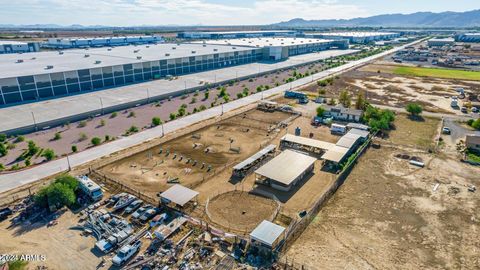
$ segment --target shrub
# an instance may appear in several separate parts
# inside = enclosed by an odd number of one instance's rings
[[[473,128],[477,130],[480,130],[480,118],[476,119],[478,120],[473,121],[471,125],[472,127]]]
[[[230,101],[230,96],[229,95],[225,95],[224,97],[223,95],[223,98],[225,102],[225,103]]]
[[[13,143],[7,143],[6,149],[7,148],[9,150],[15,149],[16,145]]]
[[[33,156],[39,152],[39,147],[37,146],[36,145],[31,139],[30,141],[28,141],[27,157],[28,156]]]
[[[72,152],[74,152],[74,153],[78,151],[78,149],[76,145],[72,145],[71,148]]]
[[[101,144],[101,139],[98,137],[93,137],[91,140],[92,145],[96,146]]]
[[[4,142],[7,138],[7,135],[2,133],[0,133],[0,142]]]
[[[237,98],[243,98],[244,96],[244,94],[242,93],[237,93]]]
[[[131,117],[135,117],[136,115],[137,114],[133,111],[129,111],[131,112],[128,114],[129,119]]]
[[[105,141],[110,141],[111,138],[110,135],[106,134],[108,135],[105,135]]]
[[[0,164],[0,171],[1,171],[5,170],[5,166],[1,163]]]
[[[209,91],[208,90],[204,92],[204,100],[207,100],[209,97]]]
[[[60,133],[58,132],[56,132],[54,136],[53,140],[60,140],[62,137]]]
[[[25,167],[27,167],[31,165],[31,163],[30,159],[26,159],[25,162]]]
[[[42,154],[42,158],[43,157],[48,161],[49,161],[55,158],[55,152],[51,149],[45,149]]]
[[[138,127],[137,127],[133,125],[127,130],[131,133],[135,133],[139,131]]]
[[[118,113],[117,112],[113,112],[110,116],[110,118],[114,118],[117,117]]]
[[[194,97],[193,97],[190,102],[192,104],[196,103],[197,101],[198,100]]]
[[[157,126],[161,124],[162,124],[162,122],[160,118],[158,117],[153,117],[152,120],[152,124],[153,126]]]
[[[201,105],[199,108],[200,111],[206,110],[207,109],[205,105]]]
[[[7,155],[8,154],[8,150],[6,146],[2,143],[0,143],[0,156],[2,157]]]
[[[170,113],[169,118],[171,119],[169,120],[174,120],[176,118],[176,114],[174,113]]]
[[[101,118],[100,123],[99,125],[103,127],[104,126],[106,125],[106,122],[103,118],[102,120]]]
[[[18,135],[15,140],[15,143],[19,143],[24,141],[25,139],[25,137],[21,135]]]
[[[88,126],[87,125],[87,123],[84,119],[82,122],[81,120],[78,124],[78,127],[81,128]]]
[[[325,110],[322,106],[318,106],[316,110],[317,114],[318,117],[322,117],[324,115],[325,111]]]
[[[88,136],[84,133],[80,133],[79,136],[79,141],[84,141],[88,139]]]
[[[407,112],[409,112],[412,117],[417,116],[421,114],[423,110],[422,106],[418,105],[420,104],[413,103],[409,103],[405,108]]]

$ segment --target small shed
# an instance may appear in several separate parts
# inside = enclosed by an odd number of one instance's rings
[[[272,250],[276,248],[283,238],[285,230],[285,228],[281,226],[266,220],[264,220],[250,233],[250,237],[252,245],[259,247],[268,248],[266,249]]]
[[[196,191],[190,189],[179,184],[175,184],[175,185],[169,188],[169,189],[162,193],[160,195],[162,202],[163,203],[168,204],[173,203],[178,206],[182,207],[197,197],[199,193]]]

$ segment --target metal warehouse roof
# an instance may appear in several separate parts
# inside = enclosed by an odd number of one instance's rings
[[[183,206],[198,195],[199,193],[195,191],[185,187],[179,184],[175,184],[175,185],[171,187],[167,190],[164,192],[160,194],[160,197],[174,203],[178,205]]]
[[[285,230],[285,228],[281,226],[268,221],[264,220],[250,233],[250,237],[257,241],[269,246],[272,246],[275,242],[282,234]]]
[[[24,54],[6,54],[0,56],[0,78],[4,78],[61,72],[118,65],[138,63],[161,60],[208,55],[212,55],[218,53],[232,53],[238,51],[244,51],[253,50],[249,47],[231,46],[204,44],[173,44],[163,43],[161,44],[156,44],[133,46],[126,46],[110,48],[109,47],[97,48],[68,50],[62,51],[63,55],[58,52],[40,52]],[[50,69],[45,68],[50,65],[54,67]],[[24,60],[18,64],[17,60]]]
[[[260,38],[249,38],[233,39],[211,40],[199,41],[195,43],[201,43],[223,45],[248,46],[254,47],[258,47],[281,46],[281,47],[294,46],[312,44],[327,43],[332,42],[332,40],[312,38],[299,38],[277,37],[264,37]]]
[[[303,154],[290,150],[286,150],[255,171],[255,173],[281,183],[288,186],[310,166],[316,161],[316,158]]]
[[[205,34],[223,34],[221,35],[230,34],[248,34],[267,33],[294,33],[297,31],[291,30],[259,30],[257,31],[221,31],[215,32],[201,31],[183,32],[186,33]]]
[[[344,147],[338,146],[336,146],[326,152],[321,158],[325,160],[326,160],[338,163],[338,162],[342,161],[346,154],[348,153],[349,149]]]
[[[308,146],[325,150],[329,150],[335,146],[335,144],[323,141],[308,138],[299,136],[297,136],[290,134],[286,134],[285,136],[281,138],[281,141],[285,141],[289,142]]]
[[[351,37],[373,37],[377,36],[394,35],[398,34],[399,33],[389,32],[325,32],[323,33],[308,33],[308,34],[332,36]]]
[[[26,45],[29,43],[27,42],[15,41],[9,40],[0,40],[0,45]],[[33,42],[35,41],[31,41],[29,42]]]
[[[266,154],[276,149],[276,145],[271,144],[248,158],[240,163],[233,167],[233,170],[240,170],[254,162]]]

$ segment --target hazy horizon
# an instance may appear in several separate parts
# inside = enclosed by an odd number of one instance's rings
[[[176,1],[154,0],[91,0],[87,2],[80,0],[18,0],[2,7],[0,11],[0,24],[29,25],[37,24],[80,25],[130,26],[153,25],[151,26],[170,25],[186,26],[197,25],[206,25],[210,26],[221,25],[256,25],[269,24],[299,18],[310,20],[333,19],[347,19],[393,13],[436,12],[452,11],[461,12],[480,8],[480,4],[467,0],[450,1],[438,0],[415,0],[391,1],[387,4],[379,4],[377,0],[247,0],[243,1],[223,0],[180,0]]]

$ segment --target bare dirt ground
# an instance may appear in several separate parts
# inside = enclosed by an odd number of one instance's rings
[[[347,89],[354,98],[360,90],[364,92],[369,103],[398,107],[403,107],[409,103],[413,102],[421,104],[426,111],[433,112],[453,114],[462,114],[459,109],[455,109],[450,106],[451,97],[459,95],[453,88],[461,87],[468,91],[472,92],[475,96],[480,94],[479,87],[480,83],[472,81],[468,81],[421,77],[406,77],[388,73],[389,65],[385,65],[378,62],[343,74],[334,80],[332,84],[325,87],[318,87],[312,86],[306,90],[316,94],[320,88],[326,91],[325,96],[329,98],[338,98],[340,92]],[[459,100],[459,106],[462,107],[468,100]]]
[[[183,185],[194,188],[225,168],[239,162],[255,153],[270,140],[275,133],[269,132],[268,127],[289,118],[290,114],[280,112],[266,113],[257,110],[253,110],[244,114],[230,118],[217,124],[211,125],[193,133],[178,138],[143,152],[103,167],[101,171],[110,177],[120,181],[150,195],[166,190],[169,186],[167,179],[176,179]],[[211,171],[207,170],[211,165]]]
[[[43,266],[47,265],[50,269],[81,269],[95,269],[102,260],[90,250],[94,247],[95,241],[94,237],[85,236],[81,236],[79,231],[71,229],[78,224],[78,217],[70,211],[65,211],[58,219],[58,224],[54,226],[48,227],[44,221],[40,221],[31,225],[22,225],[19,227],[9,227],[11,222],[5,221],[0,223],[0,254],[13,254],[20,255],[24,254],[41,255],[45,256],[46,261],[33,261],[28,263],[28,269],[37,269],[36,266]]]
[[[227,225],[229,229],[233,229],[237,231],[242,231],[251,232],[262,220],[269,220],[274,213],[278,205],[271,199],[240,191],[234,191],[220,194],[209,201],[208,208],[210,215],[210,217],[215,223]]]
[[[417,123],[412,124],[399,117],[396,123],[397,130],[392,131],[387,141],[380,140],[381,148],[377,149],[371,148],[362,156],[345,183],[320,212],[307,229],[287,252],[286,257],[291,261],[304,264],[310,269],[478,269],[480,265],[478,254],[480,243],[480,238],[475,237],[480,227],[480,216],[476,210],[480,205],[479,193],[467,192],[467,186],[473,184],[480,185],[479,168],[466,165],[443,153],[431,154],[419,149],[429,138],[434,139],[438,130],[433,122],[427,125],[421,138],[405,136],[400,130],[408,130],[413,133]],[[404,153],[421,158],[426,164],[426,168],[420,168],[409,165],[407,160],[400,159],[395,156]]]

